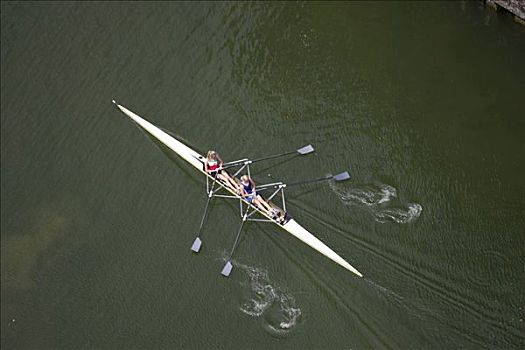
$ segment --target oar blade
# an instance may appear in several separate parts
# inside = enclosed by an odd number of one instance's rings
[[[350,176],[348,172],[344,172],[333,176],[333,179],[336,181],[342,181],[346,180],[350,178]]]
[[[192,246],[191,249],[193,252],[198,253],[200,250],[202,243],[201,239],[198,236],[194,241]]]
[[[233,268],[232,262],[228,261],[223,268],[221,272],[222,275],[226,277],[228,277],[230,274]]]
[[[297,150],[298,153],[302,155],[305,155],[314,152],[314,149],[312,145],[307,145]]]

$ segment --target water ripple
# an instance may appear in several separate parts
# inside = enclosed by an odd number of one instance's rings
[[[493,284],[495,280],[498,280],[502,270],[504,270],[505,265],[509,264],[508,258],[503,254],[494,250],[482,250],[477,252],[473,252],[471,256],[472,261],[475,268],[472,273],[467,274],[467,280],[474,285],[482,287],[489,287]],[[486,269],[487,265],[493,267],[492,269]]]
[[[264,321],[264,328],[273,335],[277,336],[281,336],[285,335],[293,329],[298,323],[301,317],[302,312],[293,295],[287,292],[270,280],[266,269],[236,263],[236,266],[247,275],[248,281],[241,283],[249,288],[249,294],[245,299],[240,306],[240,310],[246,314],[255,317],[262,317]]]
[[[401,208],[390,208],[386,209],[376,212],[376,221],[381,223],[385,223],[389,221],[402,224],[411,222],[417,219],[420,215],[422,210],[422,205],[415,203],[410,203],[407,205],[407,209]]]
[[[342,202],[346,205],[359,205],[368,208],[373,214],[377,222],[382,223],[394,222],[395,223],[403,224],[415,221],[420,215],[423,209],[421,205],[417,203],[410,203],[397,207],[392,204],[392,200],[397,197],[397,190],[392,186],[386,184],[372,185],[366,185],[350,188],[346,188],[331,181],[330,187],[334,193],[336,193]]]

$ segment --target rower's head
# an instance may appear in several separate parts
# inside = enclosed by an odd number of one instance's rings
[[[242,183],[246,185],[248,185],[250,181],[250,179],[248,175],[242,175],[241,178],[240,177]]]
[[[207,158],[210,159],[215,159],[217,158],[217,154],[216,151],[212,150],[210,150],[209,152],[208,150]]]

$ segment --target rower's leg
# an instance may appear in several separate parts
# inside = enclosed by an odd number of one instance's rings
[[[220,175],[222,180],[225,181],[235,192],[238,189],[237,184],[226,171],[223,171]]]
[[[260,195],[257,195],[257,199],[258,201],[264,208],[267,212],[270,212],[272,208],[271,207]]]
[[[238,183],[225,171],[224,170],[225,175],[227,178],[229,182],[232,186],[234,190],[237,190],[238,188]]]
[[[229,179],[224,174],[220,173],[219,176],[219,177],[226,185],[231,186]]]
[[[271,207],[263,200],[262,199],[259,195],[255,197],[253,201],[254,203],[255,204],[264,211],[267,215],[271,216]]]

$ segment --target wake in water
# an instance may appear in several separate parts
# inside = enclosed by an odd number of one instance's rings
[[[379,295],[385,298],[388,302],[388,304],[394,304],[404,309],[406,313],[417,319],[422,320],[424,319],[425,310],[424,310],[418,305],[413,301],[409,299],[407,300],[403,297],[392,290],[385,287],[371,280],[366,279],[365,281],[372,287],[372,290],[376,291]]]
[[[399,208],[385,209],[376,213],[376,221],[383,223],[390,221],[403,224],[404,223],[412,222],[420,216],[422,209],[422,205],[415,203],[409,203],[407,209]]]
[[[360,188],[342,189],[334,182],[330,183],[332,189],[337,193],[343,202],[348,203],[352,203],[363,204],[369,207],[378,205],[390,201],[392,198],[397,196],[395,188],[387,185],[380,185],[379,187],[365,186]]]
[[[296,304],[295,298],[290,294],[284,291],[270,281],[268,273],[265,269],[244,265],[238,263],[234,264],[247,275],[248,279],[246,284],[250,289],[245,301],[240,306],[241,311],[253,317],[263,317],[266,329],[274,335],[284,335],[296,326],[301,316],[301,310]]]
[[[403,224],[411,222],[417,219],[420,215],[422,211],[422,206],[417,203],[409,203],[405,206],[395,207],[391,201],[397,197],[397,192],[395,188],[391,186],[383,184],[375,185],[364,185],[359,187],[349,188],[345,188],[341,185],[334,182],[330,182],[330,187],[339,197],[345,205],[357,205],[364,206],[372,212],[377,222],[383,223],[392,222]]]

